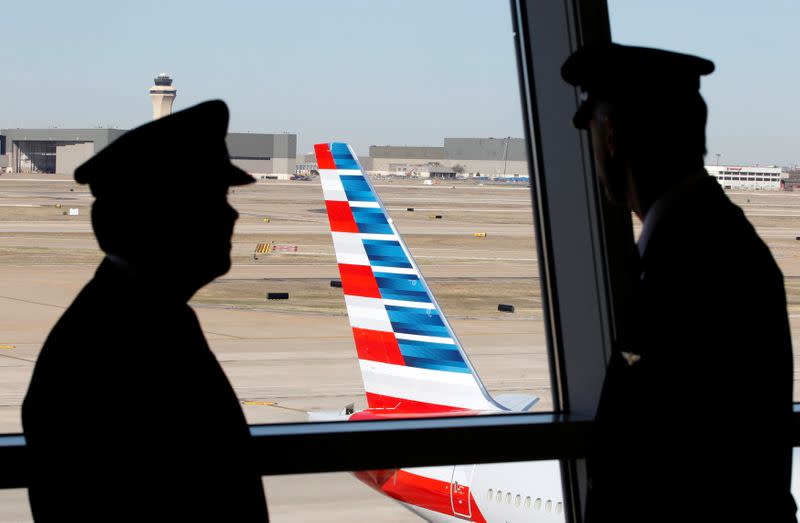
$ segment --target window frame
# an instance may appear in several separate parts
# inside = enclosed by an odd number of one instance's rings
[[[588,133],[572,128],[571,117],[580,103],[577,91],[560,79],[559,68],[568,55],[585,42],[611,40],[606,0],[510,0],[524,123],[538,255],[555,412],[551,413],[374,421],[298,423],[250,426],[262,475],[298,474],[471,463],[492,463],[551,459],[561,460],[564,483],[564,512],[568,521],[581,521],[586,489],[585,464],[582,459],[590,442],[591,424],[605,374],[605,366],[623,323],[615,311],[624,310],[631,291],[623,284],[634,242],[630,214],[605,204],[594,171]],[[0,434],[0,488],[19,488],[27,485],[25,440],[21,434]],[[793,444],[800,445],[800,408],[795,404]],[[471,444],[467,442],[503,442],[499,445]],[[185,427],[189,436],[194,428]]]

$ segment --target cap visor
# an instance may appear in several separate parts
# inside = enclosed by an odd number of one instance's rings
[[[228,182],[229,186],[237,186],[251,184],[256,182],[256,179],[252,176],[238,167],[231,165],[230,172],[228,178]]]

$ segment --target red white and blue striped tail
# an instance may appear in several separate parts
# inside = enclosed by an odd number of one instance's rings
[[[416,264],[351,148],[345,142],[315,144],[315,152],[348,314],[354,337],[370,412],[400,415],[491,411],[495,412],[508,410],[493,400],[484,387],[426,284]]]

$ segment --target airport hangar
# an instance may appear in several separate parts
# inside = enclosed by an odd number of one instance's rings
[[[471,178],[475,177],[498,178],[525,178],[529,176],[525,150],[525,140],[520,138],[445,138],[443,147],[374,145],[369,147],[369,156],[359,156],[359,160],[363,168],[371,174],[409,176],[424,178]],[[316,161],[313,153],[298,157],[298,169],[311,171],[316,168]]]
[[[469,177],[508,178],[525,177],[529,175],[525,149],[525,140],[521,138],[512,138],[445,138],[443,147],[373,146],[369,147],[369,157],[364,168],[376,174],[415,175],[422,177]],[[436,164],[450,169],[435,170]]]
[[[10,173],[47,173],[73,175],[75,168],[125,133],[127,130],[113,129],[0,129],[0,166],[5,163]],[[226,140],[231,162],[256,177],[289,178],[295,171],[297,134],[228,133]],[[142,154],[143,166],[146,162],[146,150]]]
[[[530,178],[526,159],[524,138],[444,138],[444,147],[422,146],[370,146],[368,157],[358,157],[362,167],[371,174],[380,175],[408,176],[422,178],[484,178],[514,180]],[[784,182],[789,176],[778,166],[714,166],[706,165],[705,169],[726,190],[778,191],[784,189]],[[297,164],[299,171],[306,172],[317,168],[313,153],[298,157]]]

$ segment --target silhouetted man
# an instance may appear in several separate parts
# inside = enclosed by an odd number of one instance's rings
[[[252,177],[230,164],[225,143],[229,113],[224,103],[212,100],[129,131],[76,170],[76,181],[89,185],[95,198],[91,215],[98,242],[107,255],[94,275],[52,330],[40,354],[22,410],[23,424],[32,461],[29,497],[36,521],[267,521],[266,504],[248,427],[235,394],[208,346],[195,314],[186,303],[198,289],[229,270],[232,231],[238,214],[227,202],[228,187],[255,182]]]
[[[636,290],[625,345],[613,351],[596,419],[594,445],[588,460],[590,479],[587,522],[699,521],[795,521],[795,506],[790,493],[792,386],[792,353],[782,275],[768,250],[738,207],[731,203],[714,179],[704,171],[706,106],[699,92],[700,76],[712,73],[715,65],[706,59],[659,50],[609,44],[585,47],[572,55],[562,67],[563,79],[583,90],[586,97],[574,118],[575,127],[590,130],[599,177],[609,199],[632,210],[644,224],[638,244],[641,271],[634,276]]]

